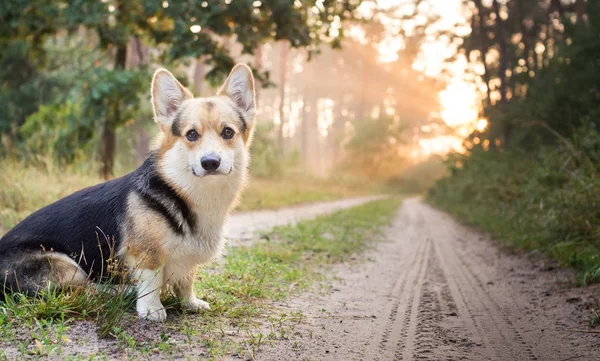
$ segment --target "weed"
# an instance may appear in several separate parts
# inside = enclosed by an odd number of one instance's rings
[[[477,225],[513,247],[528,250],[541,250],[564,266],[573,267],[577,272],[577,283],[584,284],[600,280],[600,232],[598,226],[600,222],[600,189],[598,181],[599,168],[597,161],[593,161],[598,155],[596,150],[579,149],[584,154],[588,154],[589,158],[575,159],[567,150],[552,148],[543,148],[535,152],[528,152],[519,150],[493,151],[474,150],[469,155],[455,155],[449,159],[452,176],[441,180],[430,191],[428,199],[432,204],[456,216],[467,223]],[[596,145],[598,132],[589,132]]]
[[[599,297],[596,301],[596,305],[592,308],[591,315],[589,322],[590,327],[594,328],[600,325],[600,299]]]

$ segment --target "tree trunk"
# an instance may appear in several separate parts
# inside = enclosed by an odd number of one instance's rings
[[[309,152],[310,148],[309,139],[309,116],[308,112],[309,106],[308,90],[306,84],[304,84],[303,87],[302,101],[303,101],[301,113],[301,132],[300,136],[301,148],[301,153],[302,159],[306,169],[309,169]]]
[[[105,179],[111,179],[114,175],[114,162],[116,146],[116,124],[119,124],[120,116],[120,105],[118,101],[112,105],[112,111],[109,117],[105,120],[102,138],[102,144],[100,156],[101,166],[101,176]],[[115,58],[115,69],[124,69],[126,64],[127,56],[127,44],[118,45]]]
[[[585,0],[576,0],[575,4],[576,10],[577,19],[577,23],[581,24],[584,20],[584,18],[586,11]]]
[[[484,73],[482,77],[486,85],[487,91],[487,105],[490,106],[491,104],[490,74],[486,61],[488,50],[488,41],[486,33],[483,6],[481,0],[476,0],[474,1],[478,11],[477,18],[477,22],[479,34],[479,49],[484,69]]]
[[[262,68],[262,45],[258,45],[258,46],[255,51],[255,67],[257,72],[260,72]],[[262,86],[262,84],[256,84],[255,87],[255,102],[257,109],[259,108],[260,104],[260,98]]]
[[[204,83],[205,71],[205,65],[201,58],[197,58],[196,61],[193,78],[194,80],[194,88],[196,92],[199,96],[202,96],[202,91]]]
[[[340,93],[339,98],[335,105],[335,110],[333,123],[329,132],[328,136],[331,148],[331,163],[334,167],[341,159],[342,154],[341,150],[344,133],[345,123],[346,119],[343,115],[343,111],[344,107],[342,93]]]
[[[507,56],[507,49],[504,31],[504,22],[500,16],[500,7],[497,0],[493,0],[493,7],[496,18],[496,39],[499,49],[499,62],[498,74],[500,81],[499,91],[500,93],[500,104],[506,103],[507,99],[507,85],[506,72],[508,59]],[[505,120],[503,126],[504,144],[507,145],[511,136],[512,126],[509,121]]]
[[[564,8],[561,2],[561,0],[551,0],[551,12],[552,10],[552,9],[558,12],[560,18],[562,19],[564,15]]]
[[[148,57],[148,48],[143,44],[138,36],[133,36],[129,39],[129,43],[127,47],[128,53],[127,58],[127,62],[126,67],[131,69],[137,67],[142,64],[146,64]]]
[[[498,45],[499,49],[499,61],[498,76],[500,80],[499,93],[500,91],[500,102],[502,103],[506,101],[506,80],[507,58],[507,52],[505,40],[504,29],[504,23],[500,16],[500,11],[499,4],[497,0],[493,0],[493,4],[494,12],[496,16],[496,41]]]
[[[529,37],[531,35],[525,24],[525,13],[524,2],[529,0],[518,0],[517,5],[519,17],[519,28],[523,37],[522,42],[523,40],[524,47],[522,57],[525,61],[527,71],[535,69],[535,59],[530,62],[532,43]]]
[[[279,96],[280,100],[279,109],[279,116],[280,122],[278,132],[278,145],[281,152],[283,153],[285,152],[284,145],[284,136],[283,132],[285,121],[285,94],[287,66],[288,48],[287,43],[281,40],[280,45],[280,73],[279,88],[280,92]]]
[[[127,48],[127,61],[126,68],[131,69],[147,64],[149,48],[143,44],[138,36],[132,36],[129,41]],[[135,161],[138,166],[142,164],[148,153],[150,144],[149,143],[149,137],[144,126],[144,122],[137,119],[133,128],[137,136],[133,143],[135,151],[134,156]]]

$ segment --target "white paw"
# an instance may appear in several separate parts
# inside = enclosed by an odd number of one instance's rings
[[[210,310],[210,305],[206,302],[202,300],[195,297],[184,302],[184,308],[189,311],[192,312],[198,312],[202,310]]]
[[[166,320],[167,314],[165,309],[162,305],[160,306],[151,306],[142,308],[138,308],[137,312],[138,312],[139,317],[147,319],[153,321],[157,321],[161,322]]]

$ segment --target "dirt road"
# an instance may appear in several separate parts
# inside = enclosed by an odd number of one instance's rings
[[[306,317],[291,340],[278,342],[257,355],[258,360],[542,360],[600,360],[600,335],[575,331],[586,327],[592,303],[592,289],[575,289],[564,286],[570,273],[500,251],[495,244],[480,234],[459,225],[448,216],[414,199],[405,201],[387,235],[389,240],[368,256],[374,261],[359,265],[342,265],[335,270],[340,279],[326,294],[306,294],[282,306],[302,311]]]
[[[384,196],[366,196],[362,197],[350,198],[333,201],[311,203],[278,209],[272,210],[261,210],[248,212],[234,213],[228,220],[225,230],[226,237],[232,245],[238,244],[254,240],[256,231],[265,231],[277,226],[291,224],[301,220],[314,218],[318,216],[328,214],[339,210],[357,206],[377,199],[381,199]]]

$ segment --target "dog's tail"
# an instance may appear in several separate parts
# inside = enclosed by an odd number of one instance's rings
[[[17,255],[4,256],[0,263],[0,289],[4,288],[4,292],[17,292],[32,295],[39,293],[42,290],[47,288],[51,285],[61,287],[72,285],[80,285],[86,283],[88,276],[84,270],[72,259],[63,253],[42,251],[36,251],[34,252],[24,252]]]

